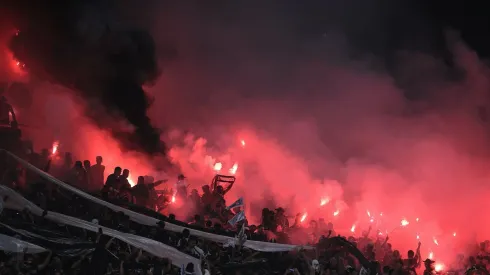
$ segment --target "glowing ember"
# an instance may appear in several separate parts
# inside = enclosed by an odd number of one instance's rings
[[[455,231],[453,234],[453,237],[457,237],[455,236],[457,235]]]
[[[409,223],[406,219],[402,219],[401,222],[401,226],[404,227],[408,225]]]
[[[433,238],[433,240],[434,244],[439,245],[438,240],[435,238]]]
[[[433,257],[433,252],[431,251],[428,256],[429,259],[432,259]]]
[[[57,141],[53,142],[52,148],[51,152],[53,156],[54,155],[57,153],[59,145],[59,143],[60,142]]]
[[[435,264],[434,269],[436,272],[439,272],[443,270],[444,269],[444,265],[442,264]]]
[[[323,198],[322,197],[320,204],[320,206],[323,206],[329,203],[330,199],[327,197]]]
[[[230,170],[229,168],[229,172],[233,175],[235,175],[237,171],[238,167],[238,165],[236,162]]]
[[[339,215],[340,211],[341,210],[337,210],[332,214],[335,216]]]
[[[353,233],[355,232],[356,227],[355,223],[354,226],[353,224],[350,231]]]
[[[368,217],[371,217],[370,211],[369,210],[365,211],[367,212]]]
[[[300,222],[304,222],[307,217],[308,214],[306,213],[304,213],[301,218],[300,221]]]
[[[214,165],[213,169],[217,172],[221,171],[222,167],[222,163],[218,162]]]
[[[242,147],[245,147],[246,144],[244,140],[241,140],[241,143]]]

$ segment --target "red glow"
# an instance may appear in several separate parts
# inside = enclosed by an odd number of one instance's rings
[[[354,226],[353,224],[350,230],[353,234],[354,233],[356,228],[356,227],[355,223]]]
[[[308,215],[307,213],[304,213],[301,218],[300,222],[304,222],[306,219]]]
[[[434,269],[436,272],[440,272],[440,271],[444,270],[444,265],[441,263],[436,263],[434,267]]]
[[[52,146],[51,153],[52,155],[56,155],[58,150],[59,144],[59,142],[58,141],[54,141]]]

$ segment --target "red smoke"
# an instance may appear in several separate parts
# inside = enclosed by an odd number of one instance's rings
[[[256,57],[247,38],[237,47],[236,33],[241,33],[239,27],[230,26],[219,42],[211,39],[202,42],[221,54],[210,64],[199,59],[199,49],[186,38],[176,39],[183,44],[179,53],[187,58],[170,66],[154,88],[148,91],[156,98],[150,114],[155,125],[174,128],[161,137],[170,145],[169,157],[189,179],[192,188],[200,189],[201,185],[209,183],[214,173],[210,163],[218,161],[229,167],[238,162],[237,180],[227,199],[228,204],[242,195],[245,200],[247,217],[257,223],[262,207],[284,207],[289,215],[308,213],[305,222],[322,217],[332,222],[340,234],[359,234],[371,225],[375,235],[378,228],[382,234],[389,234],[394,247],[402,250],[415,249],[419,239],[422,243],[422,256],[427,258],[431,251],[435,260],[451,261],[453,248],[461,249],[489,237],[490,225],[485,211],[488,207],[489,153],[489,126],[477,118],[476,106],[487,101],[489,87],[488,68],[461,44],[453,48],[460,65],[468,73],[461,81],[450,82],[441,77],[444,65],[429,56],[409,54],[400,61],[404,68],[399,77],[432,97],[426,100],[408,101],[391,76],[376,69],[377,61],[351,62],[343,52],[344,46],[329,42],[329,52],[320,55],[322,63],[303,56],[290,60],[290,56]],[[154,161],[142,155],[122,153],[117,144],[107,133],[94,127],[81,116],[79,104],[86,104],[51,85],[34,84],[36,105],[18,118],[28,125],[41,125],[44,129],[26,129],[26,134],[40,147],[49,148],[55,139],[60,141],[59,151],[72,151],[77,158],[94,160],[96,155],[102,155],[108,171],[117,165],[131,170],[133,182],[136,176],[155,173]],[[216,34],[213,22],[208,30],[211,38]],[[337,41],[336,36],[328,34],[328,41]]]

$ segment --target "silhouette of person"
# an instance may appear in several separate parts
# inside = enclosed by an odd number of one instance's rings
[[[5,125],[10,125],[12,121],[13,122],[17,122],[16,118],[15,113],[12,107],[8,102],[6,98],[7,97],[1,96],[0,99],[0,124]]]
[[[104,183],[104,179],[105,167],[106,166],[102,165],[103,160],[101,156],[97,156],[96,159],[96,164],[90,167],[90,173],[92,181],[92,184],[96,187],[100,188]]]

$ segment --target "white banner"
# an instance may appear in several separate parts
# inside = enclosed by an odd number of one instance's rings
[[[163,258],[167,258],[171,260],[173,264],[179,267],[192,262],[196,268],[196,274],[202,275],[200,268],[200,260],[181,252],[174,248],[153,240],[131,234],[121,232],[73,217],[50,211],[49,210],[45,218],[59,224],[64,224],[88,230],[94,232],[98,232],[98,228],[102,228],[103,234],[120,240],[133,246],[141,249],[153,255]],[[33,215],[42,216],[43,210],[8,187],[0,185],[0,197],[8,196],[8,200],[4,204],[4,208],[21,211],[24,209],[28,209]]]
[[[7,235],[1,234],[0,235],[0,250],[3,251],[14,253],[19,253],[34,254],[41,253],[47,251],[46,249],[37,245],[26,242]]]
[[[112,204],[98,198],[92,196],[55,178],[49,174],[39,169],[31,164],[8,151],[0,149],[2,151],[16,160],[24,167],[32,172],[37,174],[44,179],[55,184],[97,204],[105,206],[116,212],[122,212],[128,216],[129,216],[132,221],[145,225],[151,226],[155,226],[159,220]],[[273,243],[247,240],[244,245],[244,246],[254,250],[265,252],[281,252],[294,250],[300,247],[304,249],[314,249],[313,247]],[[201,231],[189,228],[186,228],[190,231],[191,235],[223,244],[231,241],[235,241],[233,237],[224,236]],[[186,227],[181,226],[166,222],[165,229],[174,232],[181,233]]]

